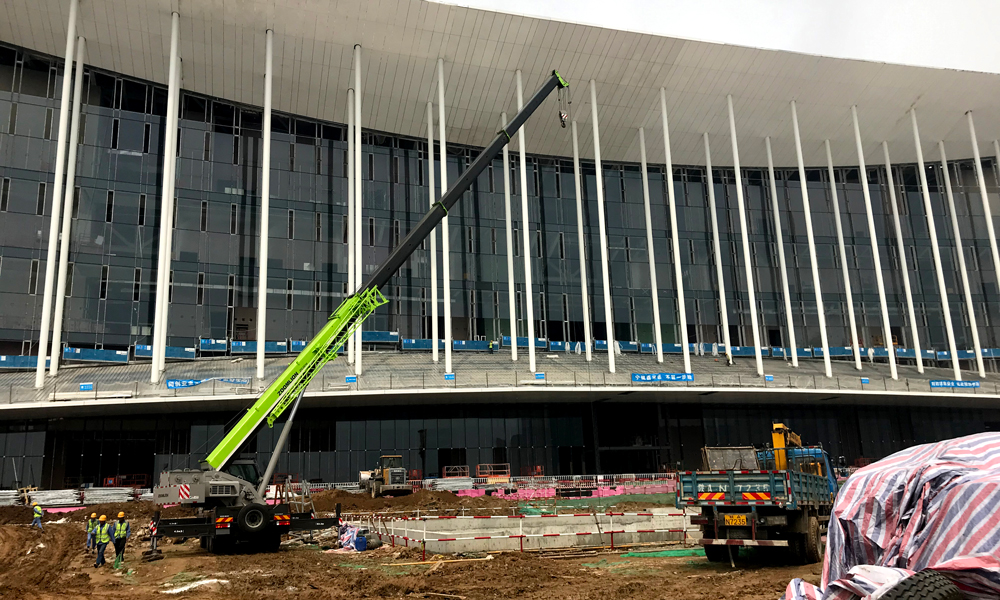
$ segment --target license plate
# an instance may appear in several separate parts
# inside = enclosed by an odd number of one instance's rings
[[[747,526],[747,515],[743,514],[725,514],[724,517],[724,524],[727,526]]]

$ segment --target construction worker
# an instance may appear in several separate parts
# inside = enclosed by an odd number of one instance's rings
[[[116,554],[113,569],[119,569],[124,558],[124,554],[127,540],[130,536],[130,526],[125,517],[125,512],[118,512],[118,521],[114,525],[114,533],[113,531],[114,545]]]
[[[94,531],[97,551],[96,561],[94,567],[97,568],[107,563],[104,556],[107,545],[111,542],[113,532],[111,524],[107,522],[107,518],[104,514],[99,517],[98,523]]]
[[[97,518],[97,513],[94,511],[86,521],[86,531],[87,535],[86,544],[86,551],[89,553],[96,548],[95,535],[96,535],[95,531],[98,523]]]
[[[43,509],[39,506],[37,502],[32,502],[33,512],[33,518],[30,526],[33,527],[37,525],[40,531],[44,532],[41,521],[42,517],[44,513]]]

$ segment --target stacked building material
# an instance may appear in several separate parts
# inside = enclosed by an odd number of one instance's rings
[[[88,504],[97,504],[127,502],[134,499],[134,489],[130,487],[99,487],[95,488],[89,488],[83,491],[84,501]]]
[[[79,491],[74,489],[65,489],[61,490],[40,490],[29,492],[29,502],[37,502],[42,506],[59,506],[78,505],[82,503]]]
[[[432,481],[432,489],[436,490],[453,491],[472,489],[474,486],[473,478],[461,477],[456,477],[454,478],[446,478],[436,479]]]
[[[16,490],[0,490],[0,506],[12,506],[20,504],[19,494]]]

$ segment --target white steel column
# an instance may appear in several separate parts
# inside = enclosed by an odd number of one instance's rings
[[[882,145],[886,176],[886,182],[888,189],[896,234],[897,250],[903,282],[911,333],[915,354],[917,370],[921,375],[924,371],[920,344],[918,327],[915,316],[914,304],[910,284],[909,273],[906,258],[906,247],[904,243],[897,203],[895,185],[893,179],[891,162],[888,150],[887,143],[883,140]]]
[[[760,338],[758,316],[752,264],[744,198],[733,107],[732,96],[728,94],[727,99],[732,152],[736,182],[738,209],[740,218],[745,274],[747,281],[752,330],[758,376],[764,376]]]
[[[939,149],[941,157],[941,167],[945,181],[945,187],[959,267],[972,336],[977,368],[981,378],[986,376],[975,312],[964,254],[965,249],[962,241],[950,178],[951,174],[948,165],[943,141],[939,141]],[[957,356],[952,358],[957,361]]]
[[[172,16],[168,82],[167,114],[164,129],[163,172],[162,194],[161,199],[156,296],[154,310],[154,324],[151,339],[152,352],[150,381],[155,384],[159,382],[161,371],[159,356],[163,351],[161,339],[165,341],[164,307],[168,299],[169,272],[170,262],[168,255],[168,239],[172,231],[172,176],[176,162],[176,155],[174,143],[177,128],[176,91],[179,86],[178,75],[178,61],[179,13],[173,12]]]
[[[431,315],[432,361],[436,363],[439,361],[439,351],[437,342],[439,338],[438,323],[438,288],[437,259],[437,239],[439,232],[437,227],[431,232],[429,245],[430,253],[431,303]],[[428,101],[427,106],[428,132],[428,195],[430,208],[436,203],[435,189],[435,159],[433,141],[433,102]],[[508,230],[510,229],[509,220],[509,205],[508,208]]]
[[[855,360],[856,369],[861,370],[862,366],[851,286],[849,269],[847,263],[846,250],[843,237],[841,219],[830,145],[828,140],[824,141],[828,166],[828,176],[834,215],[834,219],[838,242],[838,248],[844,283],[851,337],[852,348]]]
[[[36,369],[35,388],[44,387],[45,363],[49,348],[49,332],[57,258],[58,237],[60,229],[61,197],[65,165],[65,157],[67,130],[70,108],[71,77],[76,35],[78,0],[71,0],[65,48],[64,71],[61,93],[55,170],[54,175],[52,204],[46,260],[43,303],[41,319]],[[58,361],[58,348],[52,347],[52,364]]]
[[[794,329],[794,319],[792,311],[783,243],[783,236],[780,216],[778,196],[774,171],[770,138],[768,135],[765,139],[768,167],[768,171],[777,249],[778,253],[785,313],[791,354],[791,363],[794,368],[798,366],[797,350]]]
[[[968,111],[967,117],[977,177],[990,245],[993,263],[996,273],[1000,273],[1000,252],[998,252],[998,246],[992,218],[992,211],[989,202],[978,144],[971,111]],[[1000,159],[1000,143],[993,141],[994,149],[998,159]]]
[[[519,149],[521,205],[523,238],[522,239],[525,281],[526,322],[527,326],[528,348],[530,370],[536,373],[535,338],[531,260],[531,249],[530,218],[526,171],[525,136],[525,129],[523,125],[518,133]],[[523,106],[523,91],[521,70],[515,72],[518,108],[519,112]]]
[[[851,107],[854,133],[858,158],[860,179],[865,202],[867,221],[880,304],[884,341],[888,353],[891,375],[894,380],[898,378],[894,345],[892,341],[891,329],[887,305],[880,255],[867,175],[867,170],[858,121],[856,106]]]
[[[79,37],[76,44],[76,70],[74,76],[72,109],[66,173],[66,181],[62,211],[63,215],[60,238],[60,248],[54,311],[52,325],[52,352],[50,367],[50,376],[56,376],[61,357],[60,353],[62,326],[68,265],[69,249],[75,191],[75,181],[79,132],[80,112],[84,64],[85,38]],[[69,78],[69,71],[67,67],[64,76]],[[59,200],[54,198],[54,202]]]
[[[355,171],[354,200],[354,233],[355,251],[354,256],[355,288],[351,293],[355,293],[362,288],[363,266],[363,248],[362,219],[363,197],[362,158],[362,137],[361,100],[362,94],[360,70],[361,66],[361,46],[356,44],[354,48],[354,145],[354,167]],[[356,346],[355,353],[354,371],[356,376],[360,376],[362,372],[363,334],[360,326],[355,333],[354,342]]]
[[[452,373],[452,348],[451,285],[450,254],[450,232],[447,213],[442,222],[443,286],[445,350],[445,373]],[[440,154],[441,197],[448,188],[447,167],[444,93],[443,59],[439,58],[437,63],[438,71],[438,95]],[[528,288],[530,291],[530,272],[529,270]],[[522,142],[522,158],[523,156],[523,140]],[[532,355],[532,369],[534,364]]]
[[[803,206],[814,288],[820,332],[821,341],[824,357],[825,375],[832,378],[832,369],[827,335],[825,315],[815,245],[808,194],[798,121],[795,101],[791,101],[791,106],[793,121],[793,128]]]
[[[942,309],[953,367],[955,379],[961,381],[961,373],[950,310],[937,236],[930,198],[918,127],[914,109],[912,107],[910,111],[911,122],[917,157],[925,212],[931,244],[938,286],[941,297]]]
[[[266,340],[268,269],[269,215],[269,205],[271,138],[273,71],[273,31],[268,29],[266,33],[263,122],[263,137],[261,195],[261,214],[259,240],[258,306],[256,324],[256,378],[264,379],[264,352]]]
[[[676,297],[685,373],[691,373],[690,353],[687,328],[686,308],[683,285],[683,276],[679,243],[679,225],[677,219],[672,160],[665,94],[665,89],[661,87],[660,92],[661,116],[664,137],[665,159],[665,173],[671,228],[671,242],[673,258],[673,268],[675,277]]]
[[[347,95],[347,135],[348,139],[347,158],[348,179],[346,208],[347,212],[348,236],[347,247],[348,253],[347,258],[348,294],[352,294],[356,291],[355,272],[355,243],[354,200],[355,196],[354,149],[354,89],[349,87]],[[347,358],[349,364],[353,364],[355,347],[354,337],[352,335],[347,344]]]
[[[602,273],[607,347],[610,373],[615,373],[614,332],[614,320],[612,310],[605,215],[603,179],[600,149],[599,129],[595,82],[592,78],[590,82],[590,92],[595,160],[596,186],[598,209]]]
[[[639,137],[644,206],[646,225],[647,249],[650,274],[650,281],[654,327],[654,342],[656,346],[656,356],[659,363],[663,363],[662,346],[662,339],[658,298],[658,290],[655,265],[650,204],[644,129],[639,127]]]
[[[167,210],[170,217],[166,242],[165,262],[166,268],[165,276],[169,283],[169,274],[172,262],[173,230],[175,226],[175,221],[173,217],[176,213],[175,203],[176,199],[176,159],[178,139],[176,133],[180,104],[180,90],[182,86],[183,64],[182,59],[178,58],[176,72],[177,86],[173,89],[174,99],[174,106],[172,115],[169,120],[174,124],[175,134],[172,139],[170,172],[168,181],[169,185],[168,204]],[[165,352],[167,345],[167,332],[169,328],[169,312],[170,300],[169,296],[163,302],[161,319],[163,324],[160,334],[160,351],[158,365],[158,372],[162,375],[165,371]]]
[[[713,249],[716,266],[717,283],[719,290],[719,308],[725,353],[728,363],[732,361],[727,304],[725,294],[720,237],[715,197],[713,170],[708,135],[706,131],[703,136],[707,174],[706,178],[713,238]]]
[[[579,158],[579,151],[577,122],[573,120],[571,124],[572,131],[574,178],[578,241],[578,250],[580,265],[580,274],[582,298],[582,316],[584,327],[585,349],[586,359],[589,363],[592,359],[592,340],[586,258],[585,238],[583,229],[581,176]]]

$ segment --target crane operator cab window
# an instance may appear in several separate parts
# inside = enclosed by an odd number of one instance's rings
[[[255,463],[251,460],[235,460],[227,469],[227,473],[243,480],[255,484],[259,482],[261,476]]]

